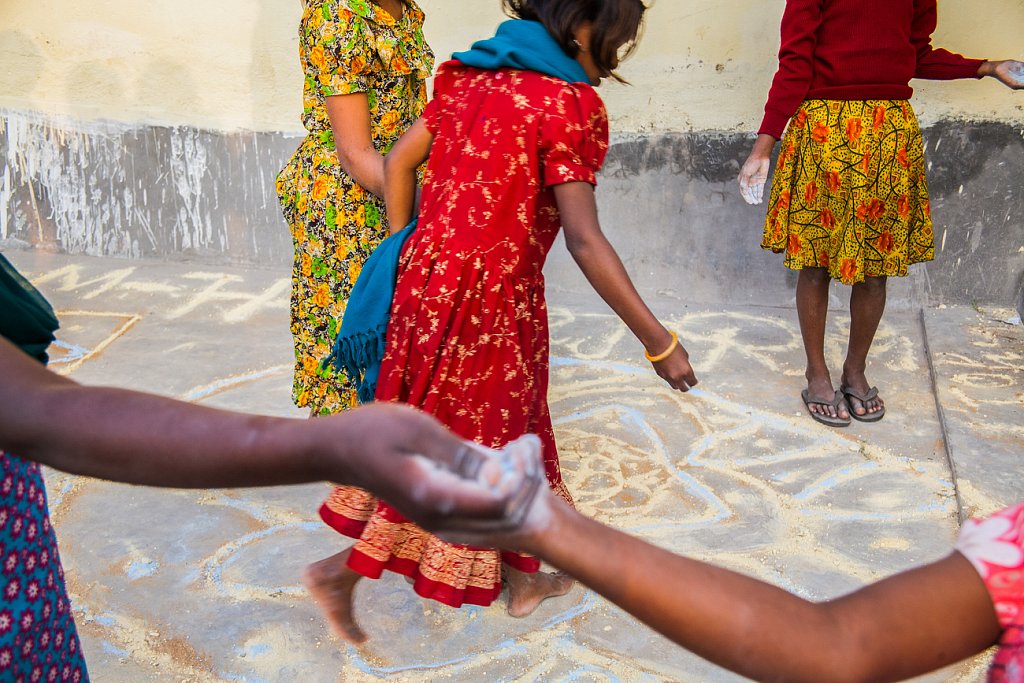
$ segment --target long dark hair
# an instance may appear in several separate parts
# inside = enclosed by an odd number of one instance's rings
[[[574,39],[574,33],[581,24],[590,23],[592,27],[590,51],[595,64],[603,76],[609,76],[619,81],[624,81],[613,71],[619,59],[627,58],[634,50],[641,32],[646,6],[642,0],[503,0],[504,10],[509,16],[541,22],[569,56],[576,57],[580,50]]]

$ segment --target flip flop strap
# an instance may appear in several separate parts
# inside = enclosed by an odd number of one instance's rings
[[[852,396],[863,403],[876,399],[878,395],[878,391],[877,387],[871,387],[866,393],[862,395],[858,392],[846,386],[842,393]]]

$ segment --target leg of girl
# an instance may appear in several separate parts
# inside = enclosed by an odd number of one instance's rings
[[[308,565],[303,575],[303,582],[309,592],[324,611],[329,625],[336,636],[354,644],[360,644],[366,641],[367,637],[355,620],[353,612],[353,592],[362,575],[349,568],[347,562],[352,548],[350,548],[312,564]]]
[[[522,572],[506,564],[502,567],[509,586],[508,614],[513,617],[524,617],[532,613],[542,601],[549,597],[555,597],[567,594],[574,584],[573,579],[566,574],[540,572],[530,573]]]
[[[826,268],[804,268],[799,273],[796,294],[796,304],[807,362],[805,374],[808,384],[804,399],[811,414],[849,421],[849,415],[845,403],[839,402],[837,406],[834,400],[835,393],[824,355],[824,341],[828,302],[828,290],[831,278]]]
[[[853,285],[850,302],[851,324],[848,352],[844,365],[841,381],[841,389],[850,403],[850,409],[854,418],[871,420],[880,419],[884,410],[884,403],[869,384],[865,376],[867,356],[886,304],[886,288],[887,280],[885,276],[866,277],[862,282]]]

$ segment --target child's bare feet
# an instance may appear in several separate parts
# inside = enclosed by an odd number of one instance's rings
[[[560,573],[548,573],[544,572],[530,573],[525,573],[504,565],[509,586],[508,615],[517,618],[528,616],[547,598],[560,596],[569,592],[575,582],[570,576]]]
[[[355,621],[353,611],[353,591],[356,584],[362,576],[348,567],[346,562],[352,549],[347,549],[337,554],[307,566],[303,575],[303,583],[324,612],[331,630],[339,637],[358,646],[368,638]]]

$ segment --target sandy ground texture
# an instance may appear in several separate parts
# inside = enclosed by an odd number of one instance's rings
[[[1004,322],[1011,311],[952,308],[890,312],[882,322],[868,372],[888,403],[885,420],[834,431],[809,420],[799,400],[804,359],[793,307],[696,307],[665,299],[654,304],[660,317],[681,333],[703,382],[688,395],[669,392],[646,363],[636,341],[604,306],[563,294],[551,296],[552,374],[551,403],[565,478],[582,512],[662,546],[750,574],[812,599],[827,598],[949,552],[963,515],[981,514],[1024,498],[1024,329]],[[360,650],[333,640],[298,579],[303,566],[349,543],[319,523],[315,512],[327,485],[255,490],[194,492],[144,489],[50,472],[48,478],[50,502],[90,671],[95,681],[729,681],[737,678],[676,647],[582,586],[520,621],[505,616],[503,600],[487,608],[452,609],[419,599],[397,575],[360,584],[356,603],[371,642]],[[289,402],[291,351],[287,320],[288,273],[13,252],[6,255],[50,297],[63,321],[52,368],[82,382],[142,389],[200,403],[268,414],[302,416]],[[849,316],[839,312],[830,322],[827,351],[832,367],[840,368]],[[987,660],[984,656],[921,680],[982,681]]]

